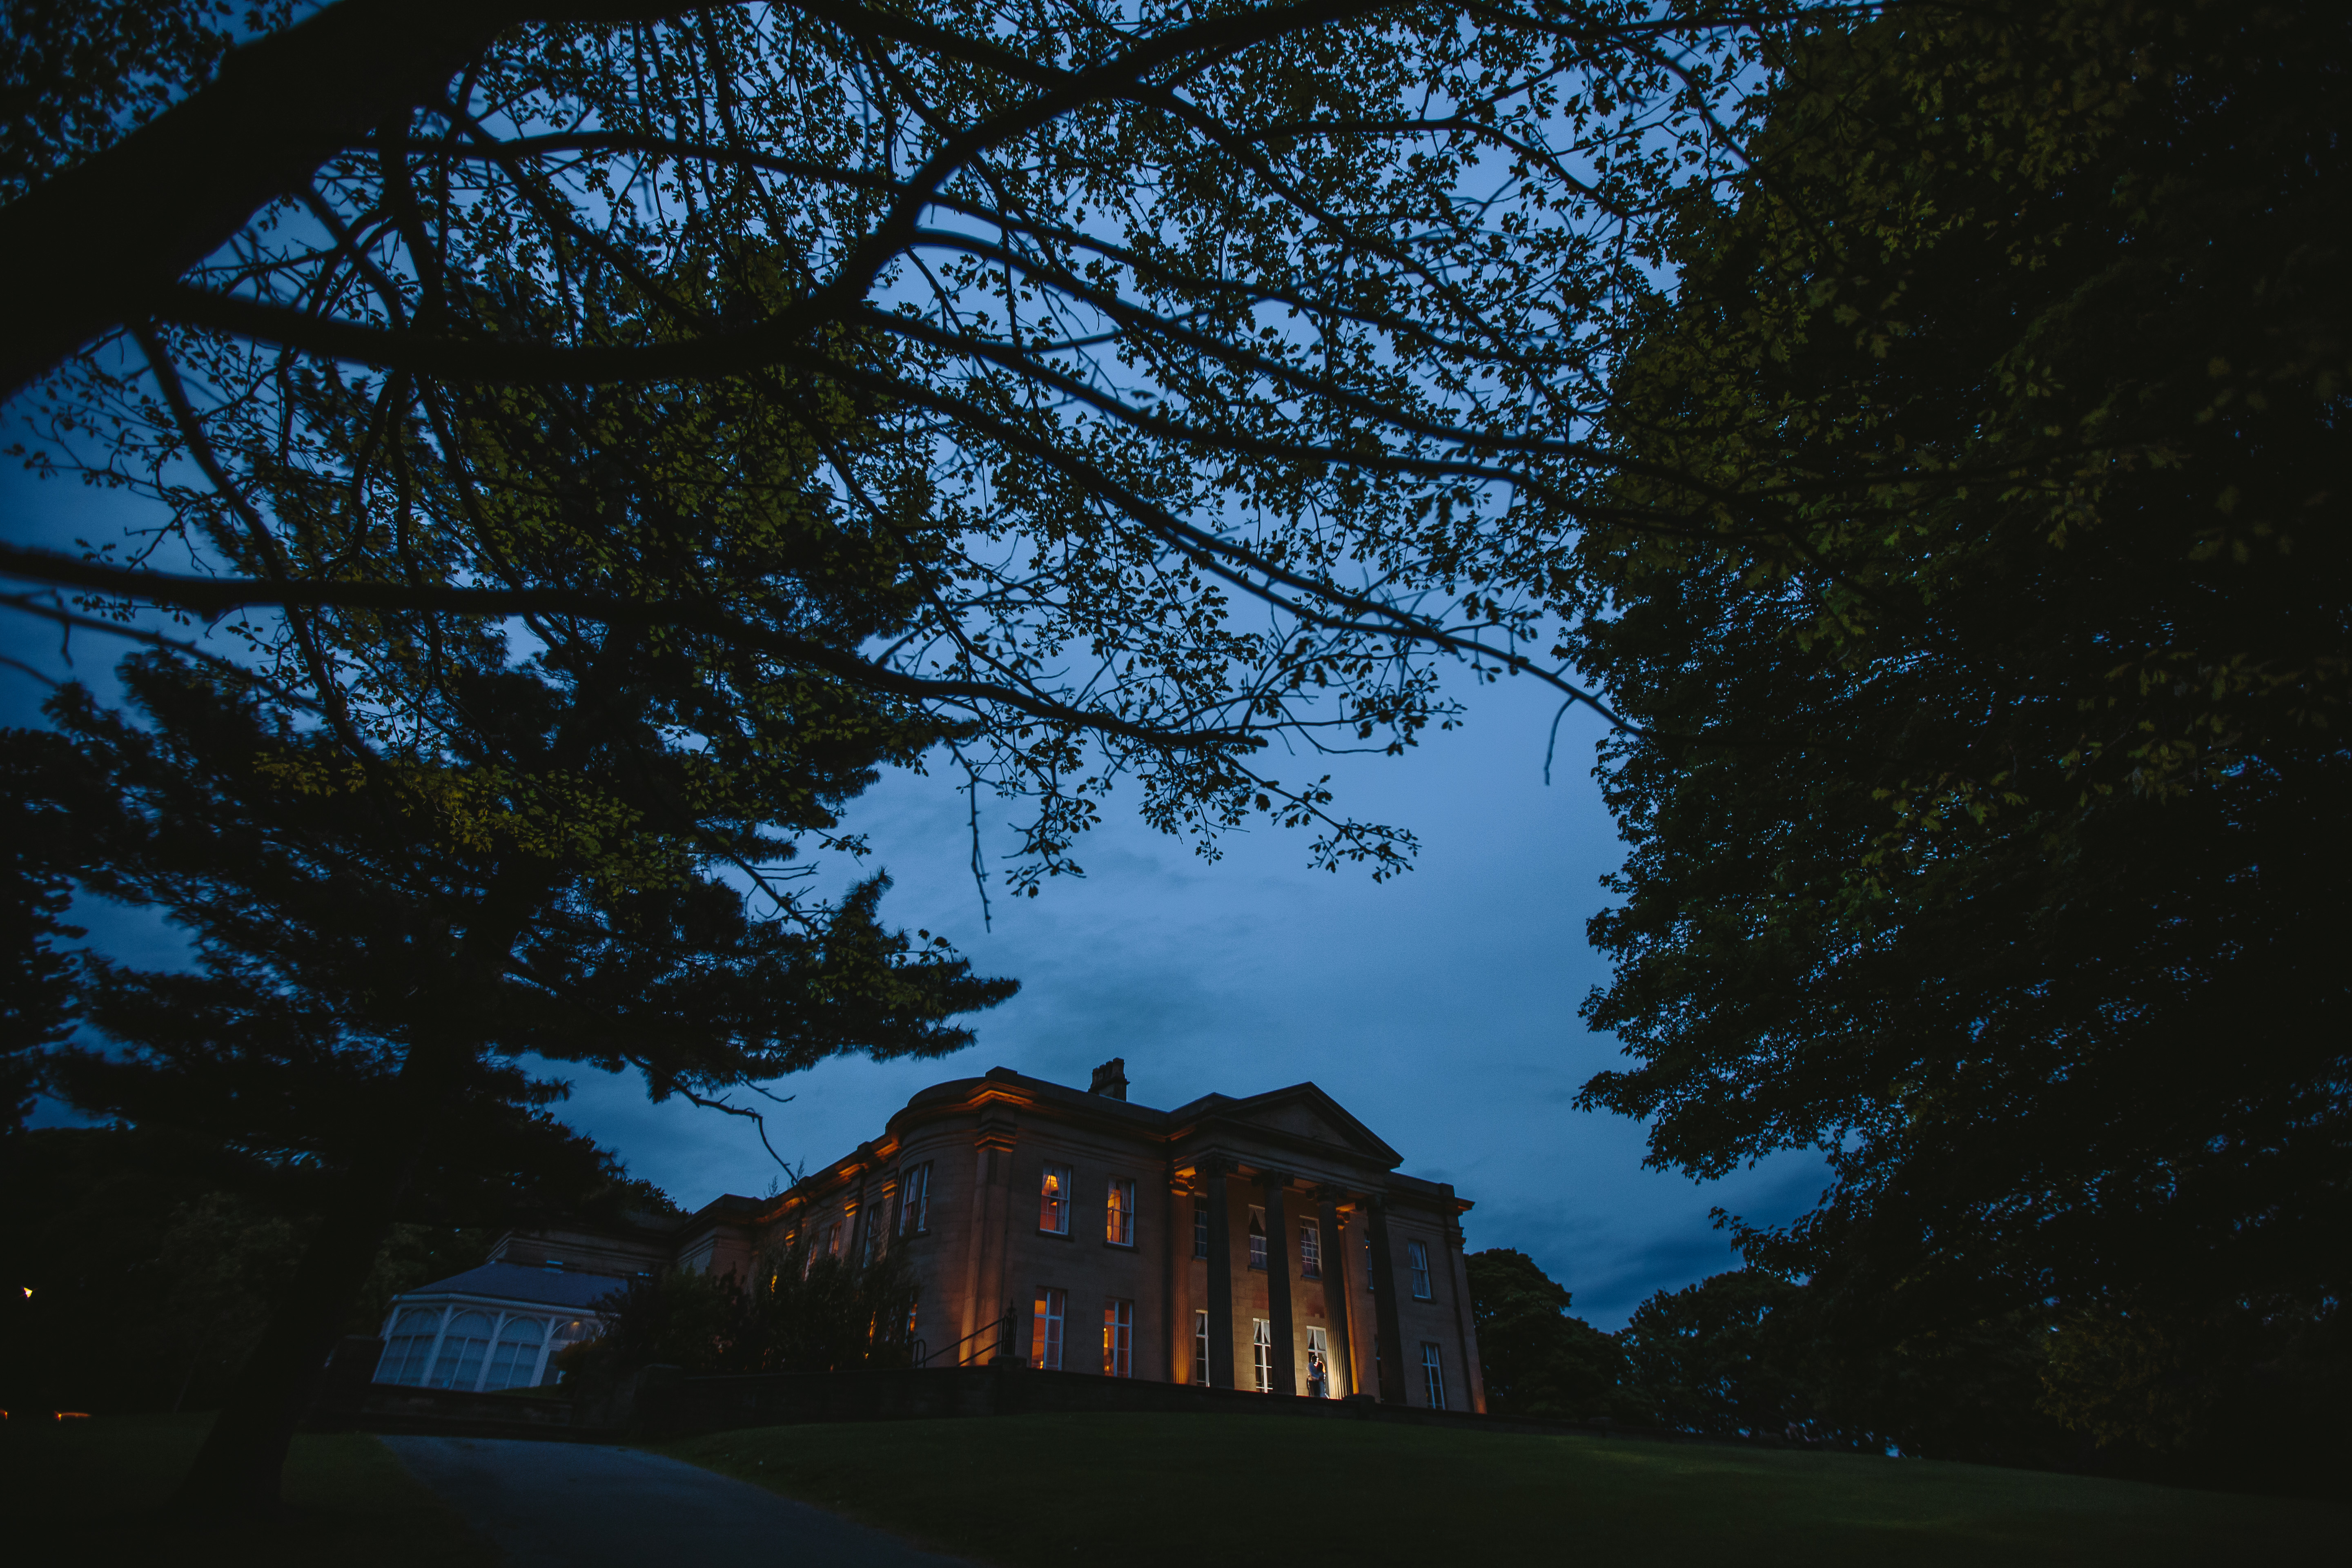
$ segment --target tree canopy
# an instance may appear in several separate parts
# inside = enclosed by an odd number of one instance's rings
[[[1789,40],[1745,171],[1722,200],[1693,201],[1673,251],[1680,288],[1657,300],[1618,385],[1611,437],[1655,468],[1612,486],[1652,526],[1589,531],[1579,542],[1596,595],[1570,650],[1644,732],[1611,741],[1600,773],[1633,848],[1592,936],[1617,965],[1585,1016],[1625,1038],[1633,1065],[1593,1079],[1583,1101],[1650,1120],[1652,1161],[1709,1175],[1781,1146],[1825,1151],[1834,1183],[1822,1205],[1785,1230],[1748,1234],[1752,1258],[1852,1285],[1856,1310],[1922,1330],[2052,1303],[2111,1321],[2227,1310],[2326,1314],[2342,1299],[2352,1147],[2340,892],[2347,873],[2346,404],[2347,20],[2334,8],[2077,5],[1911,9]]]
[[[1430,661],[1450,657],[1579,689],[1532,637],[1617,347],[1670,194],[1733,166],[1724,121],[1757,40],[1752,16],[1605,2],[1463,10],[1343,0],[1277,5],[335,5],[261,12],[240,32],[205,0],[124,4],[46,22],[59,37],[20,57],[25,148],[0,215],[0,289],[56,300],[4,377],[33,388],[31,460],[148,494],[204,564],[180,572],[171,550],[74,561],[12,546],[0,564],[23,578],[210,616],[269,605],[314,626],[305,679],[331,685],[368,658],[370,611],[565,615],[678,627],[779,667],[853,682],[961,729],[957,762],[1033,805],[1016,888],[1059,870],[1116,780],[1133,780],[1150,820],[1202,842],[1255,815],[1315,827],[1318,858],[1401,867],[1411,837],[1335,806],[1315,750],[1399,747],[1449,714]],[[553,404],[625,384],[652,404],[709,399],[712,418],[800,420],[839,525],[898,547],[899,623],[854,638],[779,626],[760,599],[673,563],[542,575],[515,557],[507,474],[467,431],[486,418],[509,440]],[[738,483],[723,464],[671,477],[688,499]],[[588,422],[571,438],[621,452],[635,434]],[[1260,758],[1274,736],[1310,754],[1276,773]],[[420,492],[439,483],[454,502],[420,522]]]

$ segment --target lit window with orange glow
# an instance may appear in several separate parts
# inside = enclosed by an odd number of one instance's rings
[[[906,1169],[901,1177],[900,1193],[900,1233],[906,1235],[920,1235],[928,1232],[928,1204],[932,1165],[929,1161]]]
[[[1327,1331],[1322,1327],[1309,1326],[1307,1336],[1307,1394],[1311,1397],[1325,1398],[1333,1397],[1329,1371],[1329,1347]]]
[[[1034,1305],[1031,1361],[1032,1365],[1044,1370],[1060,1370],[1063,1365],[1064,1337],[1066,1311],[1066,1291],[1057,1288],[1040,1288]]]
[[[1059,1235],[1068,1235],[1071,1179],[1070,1166],[1048,1163],[1044,1167],[1041,1184],[1041,1205],[1038,1226],[1041,1231]]]
[[[1131,1247],[1134,1244],[1135,1182],[1113,1177],[1108,1183],[1106,1211],[1106,1241],[1111,1245]]]
[[[1102,1371],[1107,1376],[1131,1377],[1131,1344],[1133,1326],[1133,1301],[1114,1299],[1105,1301],[1103,1322]]]

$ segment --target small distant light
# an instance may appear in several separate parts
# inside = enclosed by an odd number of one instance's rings
[[[34,1292],[32,1288],[28,1287],[21,1287],[24,1298],[29,1299]]]

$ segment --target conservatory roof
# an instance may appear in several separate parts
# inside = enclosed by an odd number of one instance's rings
[[[493,1261],[454,1276],[403,1292],[395,1299],[404,1302],[429,1297],[459,1295],[576,1309],[593,1308],[604,1298],[625,1289],[626,1280],[615,1276],[578,1271],[530,1268]]]

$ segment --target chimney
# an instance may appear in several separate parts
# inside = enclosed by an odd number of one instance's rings
[[[1128,1097],[1128,1081],[1124,1069],[1124,1058],[1114,1058],[1094,1069],[1089,1092],[1125,1101]]]

